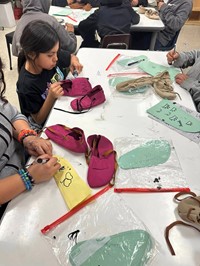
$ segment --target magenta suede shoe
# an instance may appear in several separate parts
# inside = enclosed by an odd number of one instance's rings
[[[63,147],[74,152],[81,153],[86,153],[86,155],[88,151],[88,147],[86,142],[85,137],[83,130],[77,127],[71,128],[69,128],[65,126],[60,124],[56,124],[48,127],[45,129],[45,133],[48,137],[51,140]]]
[[[90,109],[95,106],[99,105],[105,101],[106,100],[105,97],[104,92],[101,86],[100,85],[96,85],[92,90],[82,97],[78,98],[73,100],[70,105],[71,105],[72,109],[76,111],[80,111]]]
[[[89,78],[80,77],[78,77],[72,80],[69,80],[69,79],[61,81],[61,85],[64,91],[64,96],[72,96],[70,97],[82,96],[88,93],[92,90],[92,87],[88,79]]]
[[[87,139],[90,149],[91,149],[89,153],[88,164],[89,165],[88,170],[87,179],[88,183],[91,188],[95,188],[103,186],[109,183],[114,178],[117,166],[116,159],[116,153],[113,149],[113,146],[109,139],[103,136],[99,135],[92,135],[87,138]]]

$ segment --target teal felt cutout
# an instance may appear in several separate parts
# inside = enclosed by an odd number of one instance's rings
[[[128,169],[141,168],[155,166],[164,163],[169,159],[171,152],[171,148],[169,142],[165,140],[151,140],[132,150],[126,153],[119,158],[118,163],[119,167],[123,169]]]
[[[200,124],[199,120],[172,102],[168,100],[164,99],[154,106],[148,109],[147,112],[148,113],[157,118],[163,122],[175,128],[185,132],[195,133],[196,132],[200,132]]]
[[[105,237],[83,241],[79,243],[72,247],[69,257],[69,260],[72,266],[94,266],[98,265],[105,266],[123,266],[127,265],[132,266],[139,266],[146,265],[149,258],[149,252],[151,252],[153,244],[151,237],[147,231],[141,230],[130,230],[106,237]]]
[[[55,16],[67,16],[71,14],[72,12],[72,11],[68,9],[64,9],[60,11],[57,11],[59,12],[52,14]]]
[[[155,63],[150,61],[151,60],[145,60],[139,64],[139,67],[145,72],[153,76],[155,76],[165,71],[168,71],[170,76],[170,78],[173,82],[175,79],[175,77],[179,72],[180,74],[180,70],[175,68],[172,66],[168,67],[161,65]]]

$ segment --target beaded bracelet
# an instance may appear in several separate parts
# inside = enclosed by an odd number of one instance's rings
[[[23,143],[23,141],[26,137],[31,136],[37,136],[37,134],[34,130],[30,129],[24,129],[22,130],[21,130],[18,136],[18,141],[21,143]]]
[[[26,188],[28,191],[32,190],[32,188],[34,185],[34,180],[30,174],[28,173],[30,172],[23,170],[25,169],[21,169],[18,171],[24,183]]]

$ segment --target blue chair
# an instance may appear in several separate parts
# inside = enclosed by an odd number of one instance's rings
[[[166,48],[166,52],[168,49],[168,51],[173,49],[175,45],[177,42],[180,31],[181,30],[177,31],[174,37],[168,44]]]
[[[167,46],[156,47],[156,43],[155,46],[155,50],[164,51],[168,51],[172,50],[177,42],[179,34],[181,30],[177,31],[175,35],[171,41],[167,44]],[[160,46],[159,43],[158,46]]]

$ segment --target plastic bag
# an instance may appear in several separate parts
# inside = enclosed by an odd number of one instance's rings
[[[153,192],[172,191],[176,192],[183,191],[190,191],[187,184],[186,179],[183,174],[175,149],[171,141],[167,140],[171,148],[169,159],[166,162],[155,165],[144,167],[139,167],[131,169],[123,169],[119,167],[116,174],[115,185],[115,192]],[[114,145],[118,155],[118,159],[122,155],[132,150],[136,149],[145,143],[153,140],[137,137],[133,138],[119,138],[114,141]],[[150,154],[145,154],[145,159],[151,156]],[[139,160],[143,160],[142,156]]]
[[[109,70],[110,74],[108,74],[109,84],[109,86],[111,90],[114,97],[121,97],[142,98],[146,97],[151,93],[152,93],[150,90],[151,86],[144,86],[140,88],[131,90],[131,89],[127,92],[120,92],[116,91],[116,85],[119,83],[133,79],[135,79],[146,76],[150,76],[148,74],[139,68],[139,65],[143,62],[147,60],[148,62],[148,57],[144,55],[136,56],[137,57],[118,54],[110,63],[106,70]]]
[[[138,219],[130,208],[126,206],[122,199],[118,194],[114,193],[112,188],[111,188],[100,196],[63,222],[54,229],[48,232],[45,238],[50,245],[54,254],[62,266],[76,265],[94,265],[94,260],[100,265],[132,265],[137,266],[147,265],[157,253],[157,243],[148,231],[144,224]],[[130,241],[131,235],[135,240]],[[114,220],[110,218],[114,216]]]
[[[148,57],[144,55],[134,56],[130,56],[118,54],[110,63],[106,70],[108,70],[111,72],[109,73],[126,72],[130,72],[135,73],[133,72],[139,73],[137,72],[141,73],[143,72],[139,67],[140,63],[145,61],[148,60]]]
[[[137,74],[131,73],[117,73],[113,74],[109,74],[108,76],[108,80],[109,86],[112,92],[113,97],[124,97],[137,99],[143,98],[141,99],[148,97],[152,92],[152,86],[150,85],[146,85],[136,89],[131,89],[128,91],[124,92],[120,92],[116,90],[116,88],[117,84],[118,84],[125,81],[131,80],[135,78],[136,79],[141,77],[148,76],[148,75],[140,73],[135,73]]]

